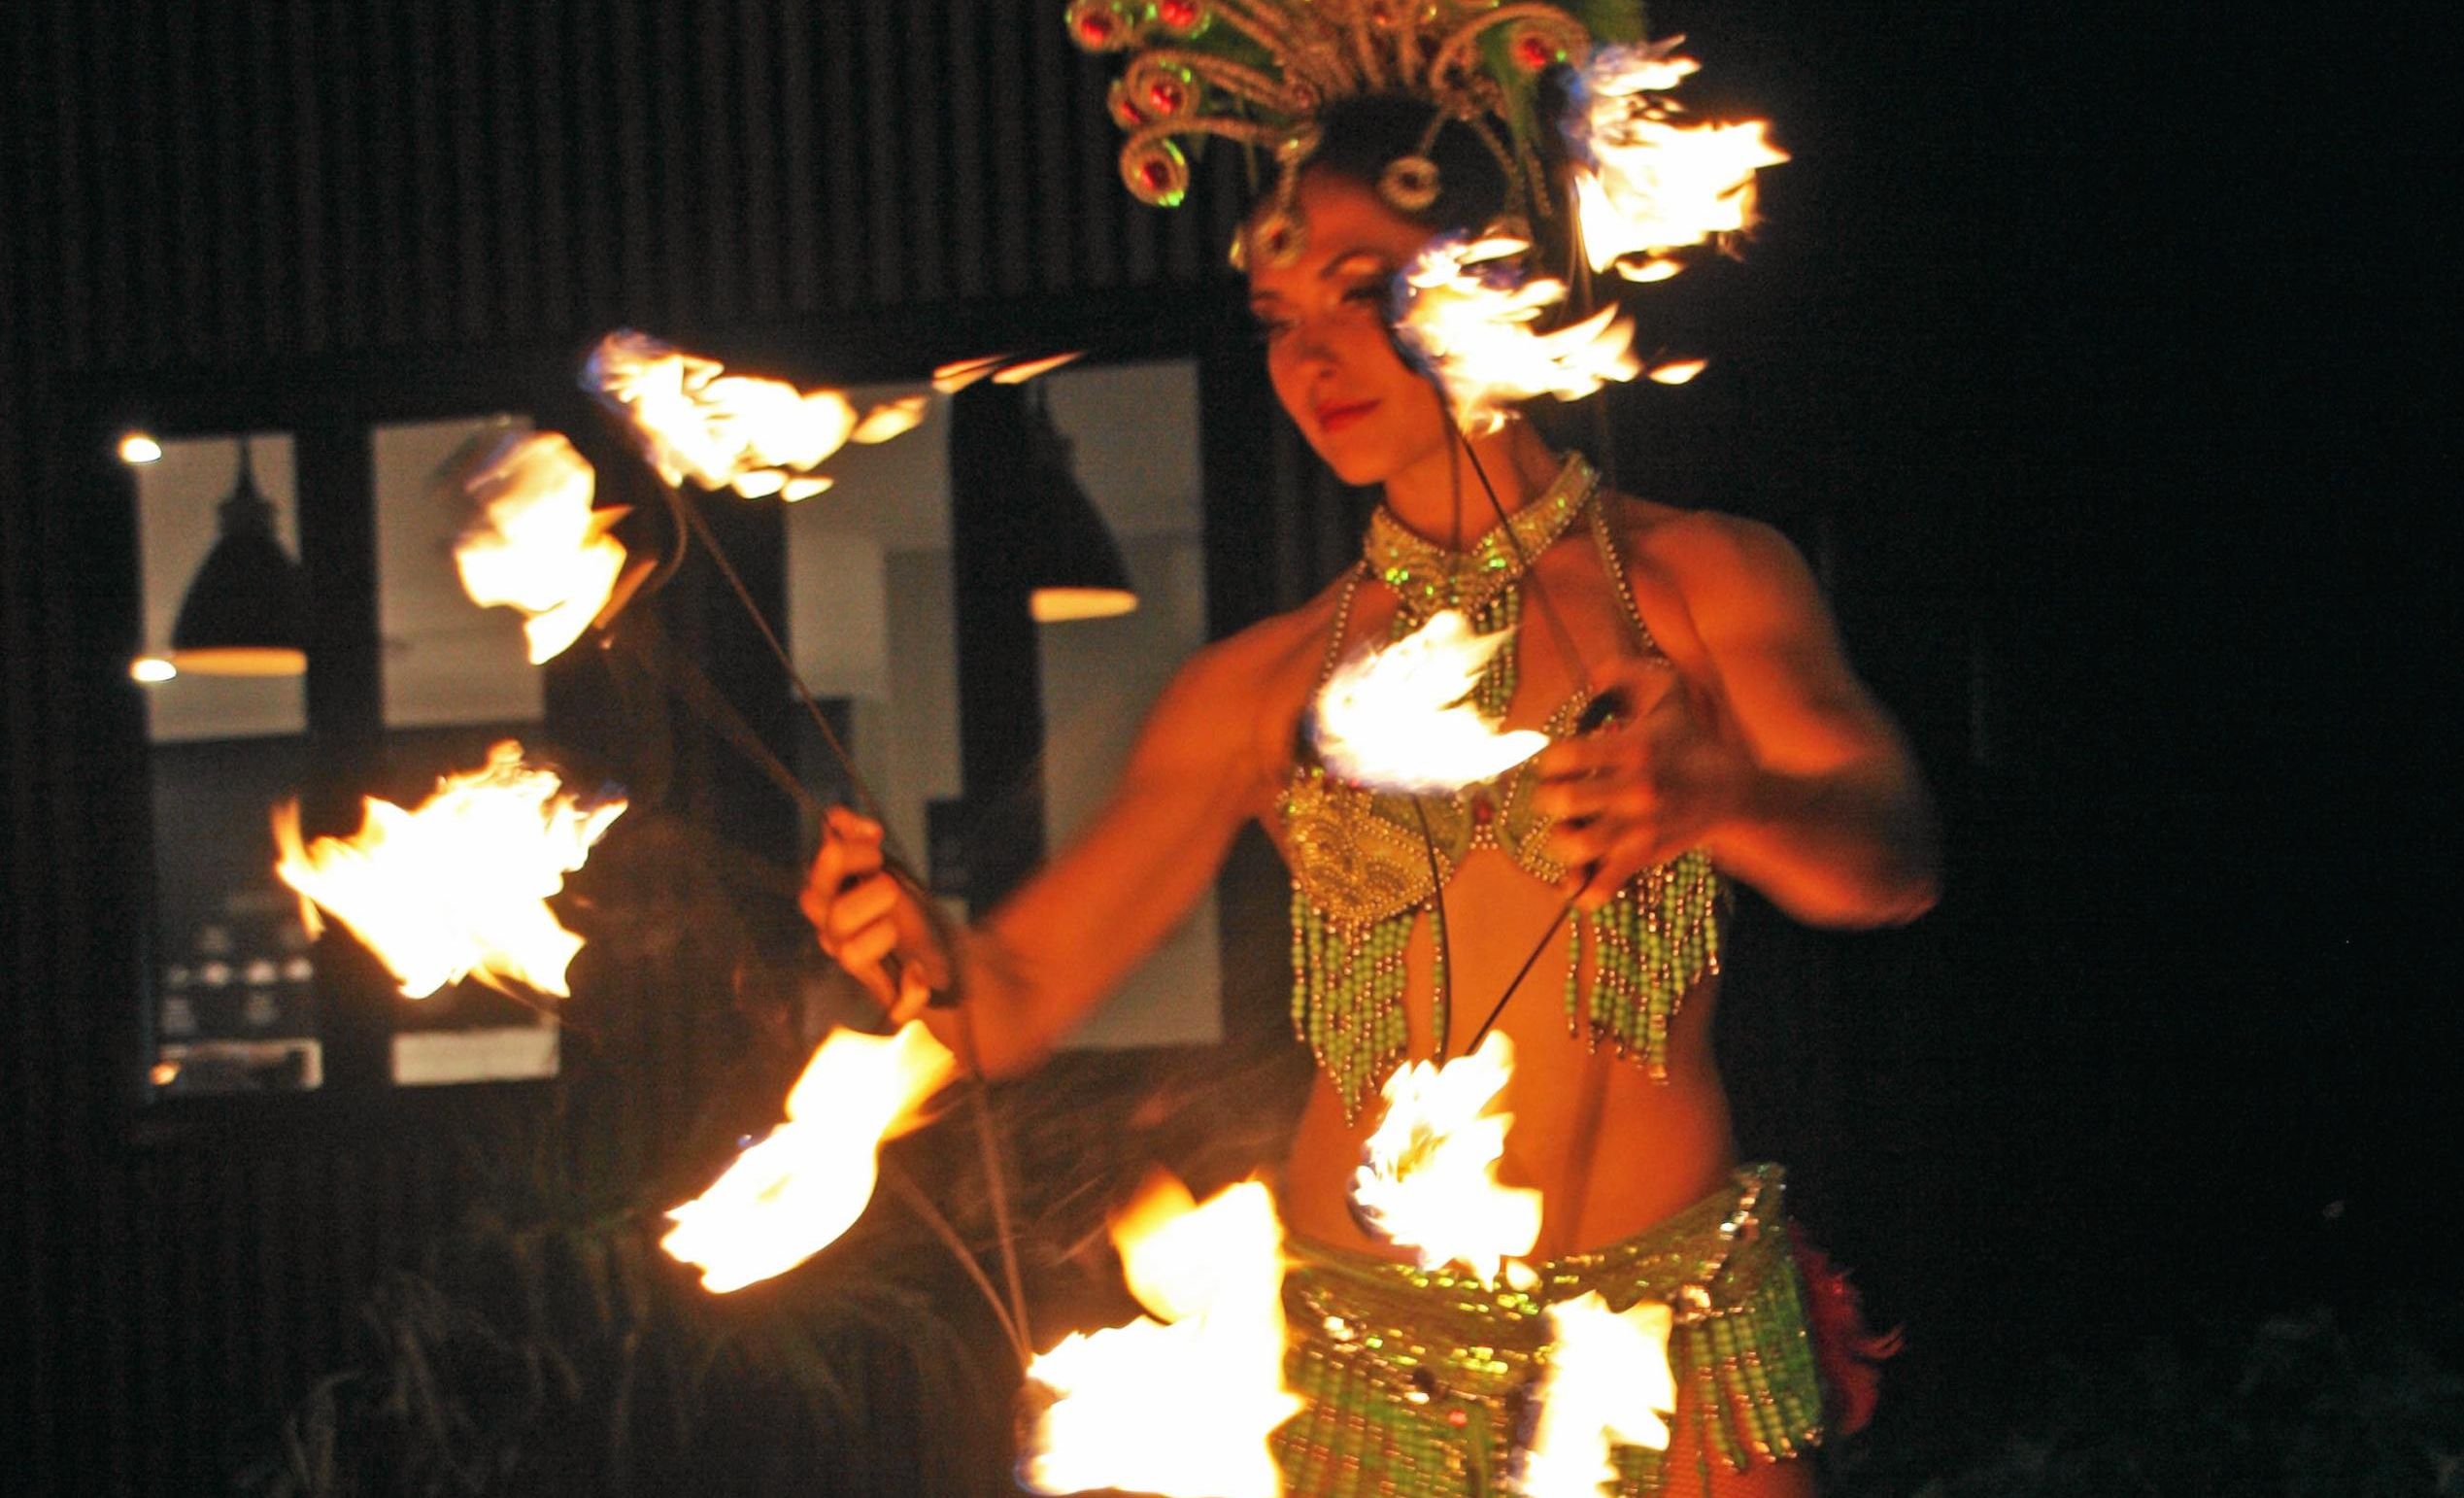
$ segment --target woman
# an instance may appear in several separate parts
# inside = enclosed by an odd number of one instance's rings
[[[1541,1299],[1596,1286],[1619,1307],[1646,1294],[1673,1304],[1680,1406],[1669,1453],[1622,1461],[1636,1489],[1809,1493],[1800,1452],[1821,1435],[1798,1280],[1786,1249],[1775,1168],[1739,1171],[1712,1049],[1719,878],[1741,880],[1810,924],[1859,928],[1911,920],[1936,898],[1931,809],[1899,734],[1851,672],[1807,569],[1784,538],[1753,523],[1595,493],[1589,467],[1553,451],[1520,419],[1463,445],[1435,390],[1397,353],[1386,320],[1391,279],[1437,229],[1484,222],[1503,199],[1493,154],[1460,129],[1431,129],[1426,104],[1363,98],[1324,112],[1308,161],[1247,233],[1248,285],[1279,402],[1314,449],[1345,482],[1383,490],[1366,562],[1301,607],[1204,649],[1158,701],[1107,808],[952,953],[937,948],[906,889],[882,871],[879,826],[843,811],[831,815],[804,902],[825,949],[900,1016],[962,974],[982,1066],[996,1076],[1029,1069],[1163,939],[1209,884],[1241,824],[1259,819],[1296,868],[1296,1021],[1322,1062],[1278,1186],[1293,1244],[1294,1380],[1311,1403],[1277,1438],[1295,1492],[1466,1491],[1509,1459],[1519,1396],[1542,1333],[1535,1298],[1475,1292],[1412,1273],[1355,1221],[1345,1191],[1376,1115],[1374,1085],[1400,1059],[1457,1054],[1545,936],[1496,1024],[1516,1047],[1503,1177],[1543,1191]],[[1307,762],[1302,714],[1333,663],[1452,602],[1523,622],[1489,690],[1510,727],[1548,729],[1555,740],[1535,765],[1461,799],[1376,797],[1330,782]],[[1405,154],[1432,162],[1443,190],[1417,212],[1397,208],[1388,168]],[[1381,905],[1347,877],[1380,862],[1399,880]],[[1607,727],[1574,732],[1588,703],[1605,697],[1618,711]]]

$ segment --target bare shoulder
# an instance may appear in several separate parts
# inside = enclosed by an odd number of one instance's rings
[[[1796,611],[1818,603],[1818,591],[1803,556],[1784,534],[1765,523],[1718,511],[1685,509],[1617,494],[1609,508],[1632,579],[1642,592],[1674,594],[1698,622],[1726,611]]]
[[[1610,511],[1628,558],[1679,579],[1696,576],[1715,579],[1735,575],[1806,570],[1803,556],[1781,531],[1765,523],[1714,510],[1686,509],[1624,495],[1614,495]]]
[[[1332,630],[1343,582],[1339,578],[1300,606],[1265,618],[1200,649],[1184,664],[1173,682],[1176,693],[1186,683],[1212,691],[1245,697],[1268,691],[1291,671],[1296,662],[1313,661]]]
[[[1178,759],[1248,757],[1262,774],[1271,770],[1314,682],[1314,664],[1333,626],[1340,591],[1339,580],[1304,604],[1260,621],[1201,648],[1183,664],[1158,703],[1147,728],[1149,743]]]

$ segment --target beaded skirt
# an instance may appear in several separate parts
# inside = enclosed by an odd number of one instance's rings
[[[1777,1165],[1741,1167],[1729,1187],[1622,1243],[1536,1265],[1540,1281],[1528,1292],[1302,1241],[1290,1242],[1285,1296],[1293,1342],[1286,1375],[1305,1405],[1273,1438],[1289,1493],[1328,1498],[1361,1495],[1484,1494],[1504,1490],[1544,1356],[1547,1305],[1592,1290],[1620,1311],[1647,1297],[1669,1303],[1675,1315],[1668,1348],[1678,1393],[1671,1453],[1621,1447],[1615,1451],[1622,1494],[1659,1494],[1674,1474],[1707,1463],[1729,1472],[1800,1455],[1823,1439],[1823,1394],[1782,1207],[1783,1174]]]

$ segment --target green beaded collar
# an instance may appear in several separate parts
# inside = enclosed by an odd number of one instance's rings
[[[1581,454],[1572,454],[1547,491],[1460,552],[1445,549],[1413,533],[1382,504],[1372,515],[1364,542],[1364,557],[1371,573],[1399,593],[1410,617],[1421,620],[1448,607],[1474,612],[1525,572],[1528,559],[1535,559],[1562,536],[1597,494],[1598,475]]]

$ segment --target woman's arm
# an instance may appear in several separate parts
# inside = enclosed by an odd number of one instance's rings
[[[1563,819],[1555,849],[1580,872],[1568,887],[1586,905],[1603,901],[1637,871],[1694,846],[1706,847],[1716,864],[1802,920],[1825,926],[1859,927],[1905,923],[1929,909],[1938,896],[1939,837],[1932,805],[1898,730],[1851,671],[1812,577],[1792,545],[1769,527],[1723,516],[1691,513],[1652,528],[1635,558],[1681,598],[1702,657],[1680,666],[1627,661],[1609,675],[1637,710],[1624,725],[1552,747],[1541,759],[1543,809]]]
[[[1166,937],[1210,884],[1241,824],[1260,809],[1266,778],[1260,747],[1256,644],[1237,638],[1203,650],[1176,675],[1152,710],[1111,799],[1076,838],[977,926],[962,934],[958,958],[980,1065],[991,1075],[1010,1074],[1033,1066]],[[832,814],[802,902],[825,948],[901,1019],[919,1007],[926,989],[948,987],[948,955],[934,949],[912,892],[880,872],[878,826],[847,813]],[[943,1010],[927,1010],[936,1032],[951,1026]],[[901,977],[894,984],[885,960],[899,955]]]

